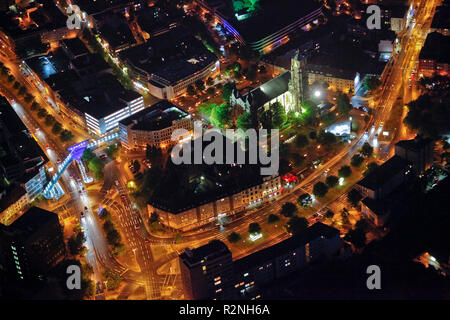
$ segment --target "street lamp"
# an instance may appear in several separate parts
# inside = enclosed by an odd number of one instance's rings
[[[314,95],[314,96],[318,98],[319,97],[321,96],[321,92],[319,90],[315,90]]]

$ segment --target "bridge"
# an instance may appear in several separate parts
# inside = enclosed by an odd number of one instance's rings
[[[92,177],[87,175],[86,170],[82,161],[81,162],[81,157],[83,153],[86,148],[96,149],[101,145],[105,143],[116,139],[119,137],[119,133],[116,132],[108,135],[100,139],[89,142],[89,139],[76,144],[68,148],[69,153],[59,166],[56,172],[45,186],[43,194],[45,198],[50,199],[58,199],[65,193],[58,181],[64,172],[72,162],[74,159],[78,166],[82,176],[84,182],[89,183],[93,181]]]

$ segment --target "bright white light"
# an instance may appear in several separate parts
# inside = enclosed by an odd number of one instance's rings
[[[389,134],[389,132],[387,131],[383,131],[382,135],[383,133],[383,136],[388,136]]]
[[[432,256],[430,256],[430,260],[434,262],[436,262],[436,258]]]
[[[320,97],[321,96],[321,92],[318,90],[317,89],[314,93],[315,97]]]
[[[256,233],[258,234],[250,234],[249,238],[251,241],[255,241],[263,236],[262,235],[261,233]]]
[[[344,178],[342,177],[340,177],[339,180],[339,185],[342,186],[344,182]]]
[[[373,140],[373,147],[375,147],[375,148],[379,146],[377,137],[376,136]]]

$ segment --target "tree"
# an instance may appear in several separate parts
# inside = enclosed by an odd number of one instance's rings
[[[361,148],[361,154],[367,158],[371,157],[373,153],[373,147],[367,142],[365,142]]]
[[[107,240],[110,245],[115,246],[119,245],[121,241],[121,237],[118,231],[114,229],[114,230],[109,231],[107,234]]]
[[[307,207],[311,206],[312,202],[312,198],[309,194],[305,193],[298,197],[297,203],[302,207]]]
[[[328,187],[331,188],[335,187],[338,183],[339,182],[339,178],[333,175],[329,176],[328,175],[325,181]]]
[[[282,205],[282,207],[280,213],[281,214],[286,217],[291,217],[295,214],[297,213],[297,208],[295,204],[291,202],[287,202]]]
[[[101,160],[101,159],[96,156],[94,156],[89,162],[88,166],[89,170],[93,171],[94,172],[98,172],[103,170],[104,164]]]
[[[214,83],[214,79],[210,77],[208,79],[207,77],[206,83],[208,86],[212,86]]]
[[[250,112],[243,112],[238,118],[236,122],[236,126],[241,129],[245,131],[248,129],[253,128],[253,121],[252,116]]]
[[[103,208],[99,215],[100,219],[103,220],[109,220],[111,217],[111,215],[109,211],[104,208]]]
[[[329,132],[321,131],[318,137],[318,141],[326,147],[329,147],[337,142],[337,138],[336,137],[333,133]]]
[[[41,118],[45,118],[47,115],[48,114],[45,108],[40,108],[37,114],[38,117]]]
[[[14,82],[15,81],[15,77],[12,75],[8,75],[7,81],[10,83]]]
[[[305,162],[305,157],[297,153],[291,153],[290,156],[293,163],[296,168],[299,168],[303,166]]]
[[[26,87],[22,86],[19,88],[18,94],[22,96],[24,96],[27,92],[27,91]]]
[[[187,89],[185,90],[187,90],[187,94],[191,96],[195,95],[196,91],[195,87],[192,85],[188,85]]]
[[[201,79],[200,79],[195,82],[195,86],[199,91],[203,91],[205,88],[205,84],[203,80]]]
[[[317,135],[316,131],[312,131],[309,133],[309,137],[312,141],[313,140],[317,139]]]
[[[215,89],[212,87],[211,87],[207,89],[206,92],[207,95],[211,96],[215,93]]]
[[[356,207],[361,199],[362,199],[362,195],[355,189],[352,189],[347,195],[348,202],[349,201],[352,205],[352,206]]]
[[[19,89],[20,85],[20,83],[16,81],[15,81],[13,85],[13,87],[15,90]]]
[[[324,197],[327,193],[328,191],[328,187],[325,183],[321,182],[317,182],[313,187],[313,194],[318,197],[320,198]]]
[[[350,103],[349,97],[345,94],[344,93],[340,93],[338,96],[337,101],[337,107],[340,113],[345,114],[346,114],[350,111],[352,107]]]
[[[276,102],[270,106],[270,108],[272,112],[272,128],[278,129],[286,122],[287,118],[284,106],[280,103],[278,101]]]
[[[112,144],[105,149],[105,153],[112,159],[115,159],[119,157],[120,153],[120,145],[117,143],[113,144]]]
[[[85,240],[86,240],[83,232],[79,231],[77,234],[70,237],[68,241],[68,245],[69,251],[71,255],[75,256],[79,254],[83,251],[84,247],[83,244]]]
[[[26,94],[24,99],[26,103],[30,103],[33,99],[33,96],[30,94],[28,93]]]
[[[113,290],[117,288],[120,284],[122,280],[121,276],[118,274],[109,270],[105,270],[103,273],[106,283],[106,288],[109,290]]]
[[[212,110],[210,118],[211,123],[216,127],[220,128],[224,128],[229,122],[231,117],[231,108],[226,104],[216,105]]]
[[[237,72],[241,71],[242,67],[242,65],[237,61],[235,62],[234,62],[231,68],[235,71]]]
[[[376,77],[375,76],[371,76],[369,77],[365,77],[363,82],[363,86],[365,90],[370,91],[377,89],[380,84],[380,80]]]
[[[294,142],[295,146],[301,149],[306,147],[307,145],[308,147],[309,142],[308,138],[304,135],[303,134],[299,134],[295,137]]]
[[[48,114],[45,119],[45,125],[48,126],[53,126],[55,124],[56,120],[52,115]]]
[[[234,83],[230,82],[226,82],[223,88],[222,95],[223,99],[228,103],[230,101],[230,97],[235,86],[234,87]]]
[[[272,224],[276,223],[280,220],[279,216],[274,214],[271,214],[269,215],[267,220],[268,224]]]
[[[59,134],[62,130],[62,126],[59,122],[55,122],[52,128],[52,133],[55,134]]]
[[[88,163],[91,160],[95,157],[96,157],[95,153],[89,148],[85,148],[81,157],[82,160]]]
[[[291,218],[290,219],[286,225],[286,230],[290,233],[294,235],[300,234],[308,228],[308,221],[304,218],[295,216]]]
[[[60,136],[60,140],[64,142],[73,139],[73,137],[74,137],[72,132],[68,130],[65,129],[61,131]]]
[[[257,223],[250,223],[248,228],[248,232],[253,235],[261,233],[261,228],[259,224]]]
[[[365,172],[364,171],[363,175],[366,176],[372,172],[375,171],[376,168],[378,168],[378,164],[376,162],[372,162],[367,164],[367,168]]]
[[[351,243],[357,248],[362,248],[365,244],[366,240],[366,236],[363,230],[359,229],[353,229],[349,231],[343,239]]]
[[[346,165],[342,166],[338,171],[339,178],[340,177],[345,178],[349,177],[352,173],[352,171],[350,167]]]
[[[351,159],[351,165],[354,167],[360,167],[362,163],[364,160],[364,159],[361,155],[357,154],[355,154]]]
[[[233,232],[228,235],[227,238],[230,243],[236,243],[241,240],[241,235],[238,233],[233,231]]]
[[[35,101],[34,100],[30,107],[31,110],[34,111],[35,111],[41,108],[39,104]]]
[[[332,219],[334,215],[334,212],[330,210],[327,210],[324,216],[326,217],[324,218]]]

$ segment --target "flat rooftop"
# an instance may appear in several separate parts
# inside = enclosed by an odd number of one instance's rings
[[[202,164],[194,164],[194,152],[191,152],[191,164],[182,164],[176,165],[171,161],[167,161],[166,168],[160,183],[149,200],[149,204],[155,207],[173,214],[177,214],[185,211],[223,198],[237,193],[246,189],[263,183],[264,176],[261,176],[260,171],[261,166],[258,164],[249,164],[249,155],[246,151],[244,164],[232,166],[231,164],[214,164],[210,165]],[[228,139],[224,137],[222,154],[226,154],[226,145],[232,142],[225,140]],[[234,154],[236,155],[240,147],[238,143],[234,143]],[[203,141],[202,150],[210,143]],[[191,151],[194,148],[192,140]]]
[[[205,48],[203,44],[195,38],[191,31],[183,27],[177,27],[165,33],[149,39],[146,43],[124,50],[119,53],[121,60],[125,61],[151,75],[154,75],[163,79],[171,84],[188,77],[204,68],[213,62],[218,60],[216,56]]]
[[[252,266],[256,267],[261,264],[293,251],[322,236],[328,239],[339,235],[339,230],[319,222],[317,222],[309,227],[302,233],[291,237],[274,245],[244,257],[238,260],[234,261],[235,272],[247,270]]]
[[[409,165],[408,161],[398,156],[394,156],[374,170],[368,175],[358,182],[358,185],[371,189],[376,189],[382,186],[387,182],[394,176],[405,169]]]
[[[419,55],[419,59],[428,59],[443,63],[450,63],[450,36],[445,36],[437,32],[433,32],[428,34],[423,47],[422,48]]]
[[[222,241],[218,240],[212,240],[207,244],[194,249],[188,249],[179,256],[184,261],[188,262],[191,265],[196,264],[204,260],[211,260],[218,257],[228,254],[232,254],[228,248]]]
[[[448,6],[437,6],[436,11],[431,24],[431,29],[450,29],[450,6],[446,5]]]
[[[110,48],[114,50],[123,46],[135,44],[136,41],[128,25],[127,21],[124,16],[118,13],[108,12],[103,13],[99,14],[95,18],[98,25],[99,25],[98,30],[101,37],[109,44]]]
[[[100,74],[94,74],[89,77],[79,77],[74,70],[55,74],[49,77],[46,81],[60,96],[62,100],[83,113],[87,113],[97,119],[103,118],[126,107],[126,103],[139,98],[141,95],[131,90],[125,89],[114,76],[108,73]]]
[[[41,227],[47,224],[52,221],[59,223],[58,214],[33,206],[20,217],[7,227],[1,225],[6,232],[10,232],[17,233],[24,238],[28,238],[32,236],[39,231]]]
[[[173,121],[180,119],[185,118],[190,115],[168,101],[163,100],[131,116],[120,121],[119,124],[127,126],[132,125],[131,128],[133,130],[152,131],[161,130],[171,126]]]
[[[218,12],[236,29],[246,42],[250,43],[258,41],[286,27],[292,23],[306,16],[317,9],[321,8],[321,4],[313,0],[279,0],[275,1],[269,0],[265,0],[255,1],[256,4],[254,8],[244,8],[239,11],[239,6],[233,6],[233,3],[238,3],[231,0],[222,0],[223,4],[218,8]],[[244,18],[246,14],[248,17]]]

